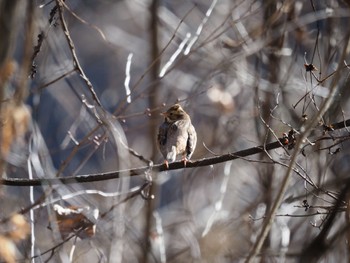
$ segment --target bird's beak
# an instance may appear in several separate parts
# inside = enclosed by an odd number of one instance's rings
[[[166,117],[167,117],[167,112],[163,112],[159,114],[163,116]]]

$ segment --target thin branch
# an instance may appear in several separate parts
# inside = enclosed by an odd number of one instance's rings
[[[80,64],[75,51],[75,47],[72,39],[69,32],[68,27],[63,14],[63,5],[62,0],[56,0],[56,3],[58,7],[59,13],[59,17],[62,24],[62,28],[67,40],[67,42],[70,48],[72,57],[73,59],[73,64],[77,71],[79,72],[80,76],[85,82],[93,98],[99,106],[102,106],[100,101],[94,89],[92,84],[88,78],[85,74]]]
[[[61,2],[64,7],[79,21],[84,24],[91,27],[97,31],[99,33],[103,40],[107,42],[108,43],[107,39],[105,35],[101,29],[95,25],[90,23],[82,18],[70,9],[64,1]]]
[[[129,87],[131,77],[130,74],[131,62],[133,55],[133,53],[129,53],[127,60],[125,73],[126,75],[124,83],[125,91],[126,89],[127,102],[130,103],[131,103],[131,96],[130,85]]]
[[[211,14],[217,3],[217,0],[213,0],[210,7],[209,8],[206,13],[204,18],[203,19],[201,23],[197,29],[195,36],[192,38],[184,52],[184,55],[188,55],[190,53],[191,49],[198,39],[203,29],[205,24],[206,24],[209,19]]]
[[[49,82],[42,85],[38,88],[35,90],[33,91],[36,92],[41,91],[43,89],[60,80],[66,77],[75,72],[75,69],[71,69],[73,70],[70,70],[58,77],[50,81]]]

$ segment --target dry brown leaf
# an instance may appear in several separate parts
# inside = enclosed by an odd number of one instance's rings
[[[18,242],[21,240],[25,239],[30,232],[30,227],[26,220],[25,220],[24,216],[19,214],[16,214],[12,216],[10,220],[11,228],[12,228],[7,234],[7,236],[13,240],[14,242]]]
[[[0,259],[4,260],[7,263],[15,263],[16,247],[14,243],[10,238],[0,235]]]
[[[15,61],[13,60],[7,60],[1,68],[0,66],[0,84],[1,86],[5,84],[11,77],[13,75],[17,68],[17,65]]]
[[[99,211],[96,209],[92,209],[89,207],[74,207],[76,206],[63,207],[55,203],[54,207],[56,222],[58,226],[63,239],[65,239],[69,234],[74,233],[82,239],[91,237],[95,234],[96,228],[96,221],[99,215]]]
[[[31,117],[29,108],[25,104],[17,105],[12,101],[3,104],[2,111],[1,110],[2,130],[0,143],[1,145],[1,151],[3,156],[6,157],[11,147],[12,143],[16,140],[21,139],[25,134],[28,128],[30,119]]]

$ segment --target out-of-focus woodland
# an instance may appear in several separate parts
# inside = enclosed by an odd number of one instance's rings
[[[70,0],[38,1],[1,0],[0,5],[0,160],[1,183],[0,194],[0,262],[316,262],[348,262],[350,257],[350,153],[349,148],[350,128],[350,64],[350,4],[348,0],[315,1],[177,0],[74,1]],[[160,113],[175,103],[180,103],[190,115],[198,135],[197,149],[185,168],[181,160],[171,163],[167,171],[156,145],[158,127],[164,121]]]

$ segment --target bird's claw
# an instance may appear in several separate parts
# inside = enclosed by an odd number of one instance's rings
[[[167,159],[166,161],[165,159],[164,164],[166,167],[166,169],[169,169],[169,163]]]
[[[183,158],[182,159],[183,164],[184,162],[184,166],[185,168],[188,162],[191,163],[191,161],[185,157]]]

